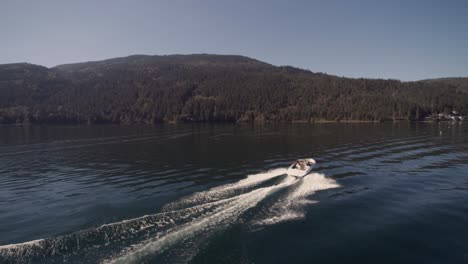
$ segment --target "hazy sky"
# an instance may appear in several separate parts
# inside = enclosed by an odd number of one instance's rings
[[[65,63],[103,59],[134,54],[188,54],[192,53],[237,54],[252,57],[276,65],[290,65],[314,71],[352,77],[376,77],[409,80],[449,76],[468,76],[468,1],[442,1],[422,0],[418,1],[378,0],[354,1],[350,0],[334,1],[327,0],[319,1],[253,1],[233,0],[193,1],[93,0],[53,0],[30,1],[16,0],[0,0],[0,63],[27,62],[49,66]]]

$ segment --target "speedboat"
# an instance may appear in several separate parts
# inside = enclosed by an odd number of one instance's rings
[[[287,174],[291,176],[302,177],[308,174],[312,169],[316,162],[314,159],[310,158],[308,159],[299,159],[294,162],[287,170]]]

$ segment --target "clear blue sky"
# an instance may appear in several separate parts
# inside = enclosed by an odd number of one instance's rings
[[[468,76],[468,1],[398,0],[362,0],[285,1],[267,0],[263,1],[245,0],[180,1],[176,0],[159,1],[131,0],[80,0],[76,1],[60,0],[0,0],[0,63],[27,62],[49,66],[65,63],[97,60],[134,54],[189,54],[193,53],[236,54],[248,56],[276,65],[289,65],[342,76],[391,78],[407,80],[454,76]]]

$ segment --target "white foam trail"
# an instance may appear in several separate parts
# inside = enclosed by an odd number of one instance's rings
[[[80,231],[67,235],[15,244],[0,246],[0,263],[6,262],[21,263],[31,263],[32,260],[47,262],[49,258],[61,258],[64,260],[81,252],[86,251],[90,254],[102,255],[98,252],[104,252],[110,247],[114,250],[118,250],[123,249],[130,245],[151,237],[166,233],[176,227],[211,214],[221,210],[230,202],[234,201],[236,197],[230,198],[181,210],[148,215],[128,220],[103,225],[99,227]]]
[[[317,201],[306,200],[307,196],[311,195],[318,191],[323,190],[341,187],[335,180],[325,177],[325,175],[316,173],[313,173],[299,179],[298,186],[285,197],[272,206],[266,216],[264,216],[260,219],[254,220],[252,225],[269,225],[291,220],[296,220],[304,218],[305,214],[303,209],[305,205],[316,203]]]
[[[211,192],[222,192],[234,189],[244,188],[255,185],[273,178],[283,174],[286,174],[287,170],[283,168],[276,168],[278,169],[273,169],[263,173],[248,175],[247,178],[235,183],[217,187],[211,189]]]
[[[304,217],[303,206],[312,202],[305,199],[309,195],[319,190],[334,188],[339,186],[334,180],[326,178],[323,174],[314,173],[302,178],[297,178],[290,176],[278,177],[287,173],[285,169],[275,169],[267,172],[250,175],[246,178],[237,182],[213,188],[207,191],[196,193],[168,206],[163,212],[110,224],[103,225],[97,228],[81,231],[68,235],[42,240],[0,247],[0,261],[2,256],[7,260],[21,259],[24,264],[37,257],[46,260],[50,257],[61,258],[65,260],[70,256],[79,256],[84,250],[87,255],[96,256],[93,261],[100,261],[104,256],[101,252],[109,251],[103,263],[119,263],[140,262],[149,256],[161,253],[178,243],[190,244],[181,257],[190,259],[197,251],[203,242],[216,232],[224,229],[235,223],[248,210],[255,207],[268,196],[282,190],[288,191],[287,195],[272,205],[268,210],[267,214],[259,216],[257,223],[262,225],[271,224]],[[275,178],[282,179],[278,182],[273,181],[267,185],[266,182]]]
[[[39,239],[30,241],[26,242],[20,243],[15,244],[3,245],[0,246],[0,250],[12,249],[17,247],[24,246],[31,246],[39,244],[40,242],[44,240],[45,239]]]
[[[293,191],[289,198],[291,200],[296,200],[299,198],[303,198],[312,194],[316,192],[316,191],[341,187],[334,179],[326,178],[324,174],[313,173],[306,176],[301,179],[299,187]]]
[[[165,248],[175,243],[196,235],[204,233],[217,228],[225,228],[227,224],[235,222],[242,213],[255,206],[266,197],[272,193],[293,184],[298,181],[293,177],[289,176],[280,183],[280,184],[262,188],[256,189],[248,193],[242,194],[236,197],[236,199],[224,207],[220,211],[193,221],[177,228],[163,236],[136,245],[122,256],[116,259],[106,261],[103,263],[139,263],[146,256],[164,251]]]
[[[222,199],[231,196],[233,192],[242,189],[254,186],[261,183],[279,176],[285,174],[287,170],[283,168],[278,168],[262,173],[255,174],[249,175],[244,179],[234,183],[220,186],[211,189],[207,191],[200,192],[193,194],[187,198],[183,199],[179,201],[168,205],[164,207],[164,211],[179,209],[183,207],[191,206],[197,204],[201,204],[210,202]]]
[[[160,213],[152,215],[146,215],[141,217],[103,225],[97,228],[80,231],[74,234],[82,236],[105,233],[109,230],[113,230],[112,233],[118,232],[121,234],[114,234],[116,238],[121,237],[129,238],[131,234],[121,233],[127,230],[132,230],[136,234],[144,232],[149,228],[151,233],[153,229],[159,229],[185,223],[195,218],[200,218],[207,214],[221,210],[226,207],[226,204],[238,199],[238,195],[227,195],[227,192],[241,188],[248,187],[278,176],[285,173],[285,169],[276,169],[268,172],[250,175],[245,179],[238,182],[214,188],[208,191],[197,193],[181,202],[177,202],[174,204],[186,204],[191,203],[191,207],[177,208],[174,210],[166,210]],[[32,247],[44,247],[53,238],[30,241],[28,242],[0,246],[1,254],[11,254],[10,250],[14,250],[18,249],[27,250],[32,249]],[[67,239],[61,236],[54,239],[58,240]],[[174,209],[171,205],[168,208]]]

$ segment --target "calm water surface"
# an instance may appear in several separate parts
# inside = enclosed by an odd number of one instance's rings
[[[0,263],[155,263],[467,263],[468,256],[468,124],[438,123],[385,123],[381,124],[308,124],[255,126],[245,125],[178,125],[122,127],[114,126],[0,126]],[[284,170],[295,158],[314,157],[318,162],[314,172],[303,178],[289,177]]]

